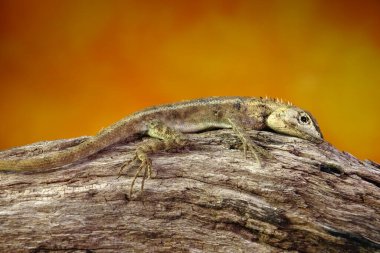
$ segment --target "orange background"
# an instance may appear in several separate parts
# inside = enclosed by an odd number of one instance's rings
[[[318,1],[314,0],[268,1],[220,1],[193,0],[185,1],[97,1],[93,0],[37,1],[1,0],[0,5],[0,148],[4,149],[37,141],[94,134],[100,129],[118,120],[132,112],[151,105],[199,97],[221,95],[267,96],[280,97],[312,112],[319,122],[326,139],[334,145],[359,157],[380,161],[379,140],[380,107],[378,86],[380,82],[380,1]]]

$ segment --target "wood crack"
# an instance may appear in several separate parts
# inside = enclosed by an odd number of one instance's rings
[[[256,144],[272,153],[275,159],[265,159],[263,168],[258,168],[252,159],[245,159],[242,153],[236,150],[239,142],[231,130],[219,130],[188,135],[190,148],[169,152],[161,152],[152,156],[154,177],[146,182],[144,193],[138,192],[131,198],[126,198],[134,168],[127,172],[125,177],[117,178],[117,166],[133,155],[133,151],[139,141],[129,143],[123,142],[73,164],[52,170],[24,173],[0,173],[0,252],[69,252],[73,251],[84,252],[192,252],[328,252],[363,253],[380,251],[380,171],[375,163],[363,162],[348,154],[341,152],[327,143],[315,145],[307,141],[268,132],[250,131],[251,137]],[[76,145],[86,138],[80,138],[33,144],[0,153],[1,158],[34,153],[37,148],[44,151],[59,150]]]

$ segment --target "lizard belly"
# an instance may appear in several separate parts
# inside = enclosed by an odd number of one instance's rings
[[[223,122],[178,122],[178,123],[170,125],[173,128],[183,133],[193,133],[202,131],[210,129],[221,129],[230,128],[232,127],[228,124]]]

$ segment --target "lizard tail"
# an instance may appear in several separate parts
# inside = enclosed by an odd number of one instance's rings
[[[120,141],[126,137],[141,132],[141,127],[137,127],[137,125],[132,122],[125,122],[119,122],[104,129],[96,135],[81,143],[76,146],[60,151],[34,157],[26,158],[8,159],[0,160],[0,171],[30,171],[42,169],[50,169],[68,164],[89,156],[111,145]]]
[[[43,155],[35,157],[25,158],[10,159],[0,160],[0,171],[30,171],[40,169],[52,168],[64,165],[71,162],[70,156],[68,151],[72,148],[64,151],[59,152],[55,152],[51,154],[47,155]]]

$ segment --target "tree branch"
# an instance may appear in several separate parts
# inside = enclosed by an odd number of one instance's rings
[[[50,251],[71,252],[284,252],[373,252],[380,249],[380,170],[378,165],[370,161],[363,162],[346,153],[337,150],[327,143],[316,145],[307,141],[266,132],[251,131],[252,140],[272,153],[276,159],[263,160],[263,167],[259,169],[253,157],[245,158],[239,147],[240,141],[229,129],[189,135],[191,146],[185,150],[158,153],[151,156],[153,163],[153,178],[145,182],[145,188],[142,193],[139,187],[141,180],[137,180],[134,196],[129,199],[128,192],[136,168],[131,169],[118,179],[117,173],[122,163],[132,158],[134,150],[140,141],[120,143],[76,163],[55,169],[24,173],[0,173],[0,252],[45,252]],[[0,159],[31,156],[61,150],[77,144],[87,137],[39,143],[0,152]]]

